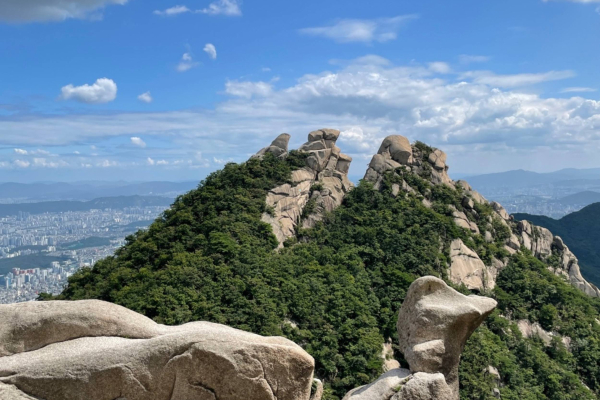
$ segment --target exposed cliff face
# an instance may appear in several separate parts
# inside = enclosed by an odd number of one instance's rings
[[[267,196],[266,202],[273,212],[263,214],[262,220],[271,225],[281,247],[284,241],[295,235],[297,227],[303,215],[302,227],[306,228],[313,227],[316,222],[322,219],[324,212],[330,212],[340,205],[346,193],[352,189],[353,185],[348,178],[348,172],[352,158],[342,153],[339,147],[335,144],[341,132],[331,129],[323,129],[309,133],[307,142],[300,147],[299,151],[308,154],[305,167],[292,173],[292,184],[285,184],[271,190]],[[268,151],[279,157],[286,157],[289,134],[282,134],[268,147],[261,150],[256,156],[262,156]],[[310,205],[310,209],[305,212],[305,208]]]
[[[290,340],[278,337],[263,337],[224,326],[206,322],[195,322],[175,327],[160,326],[147,318],[117,305],[99,301],[27,303],[0,306],[0,320],[4,321],[0,329],[0,398],[7,400],[27,399],[64,400],[136,399],[145,400],[196,399],[261,400],[270,399],[309,400],[313,378],[314,359]]]

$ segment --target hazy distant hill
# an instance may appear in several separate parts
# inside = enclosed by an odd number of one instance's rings
[[[558,220],[544,216],[524,214],[514,214],[515,219],[520,220],[527,220],[535,224],[546,228],[550,230],[555,234],[561,236],[564,241],[578,258],[584,275],[589,280],[596,285],[600,285],[600,203],[595,203],[586,207],[579,211],[569,214]]]
[[[32,214],[40,214],[50,212],[87,211],[94,209],[107,209],[105,208],[120,209],[130,207],[160,206],[167,208],[172,202],[172,198],[153,196],[136,196],[104,197],[85,202],[79,201],[59,201],[32,203],[10,204],[0,204],[0,216],[5,216],[16,215],[20,212],[26,212]]]
[[[196,187],[199,182],[165,182],[161,181],[136,183],[124,182],[93,182],[57,183],[33,183],[29,184],[15,183],[0,183],[0,200],[17,199],[24,201],[76,200],[90,200],[101,197],[128,196],[138,195],[143,196],[168,196],[173,198]]]
[[[567,196],[557,200],[555,201],[564,205],[577,206],[586,206],[595,203],[600,202],[600,192],[588,191],[585,191],[577,193]]]
[[[548,173],[540,173],[523,170],[517,170],[467,177],[468,182],[475,188],[484,188],[491,187],[495,188],[502,187],[525,187],[548,184],[555,184],[559,182],[578,180],[600,180],[600,168],[592,169],[565,169]]]

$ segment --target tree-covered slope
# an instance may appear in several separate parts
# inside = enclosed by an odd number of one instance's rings
[[[560,236],[578,258],[580,263],[583,274],[593,283],[600,287],[600,203],[594,203],[576,212],[567,215],[558,220],[547,217],[527,214],[514,214],[515,219],[520,220],[527,220],[535,224],[549,229],[554,233]]]
[[[447,279],[450,241],[459,237],[483,259],[508,256],[503,247],[504,234],[496,234],[497,242],[490,243],[455,225],[449,205],[462,209],[460,192],[443,185],[434,185],[400,168],[397,175],[387,174],[380,191],[365,181],[345,196],[343,204],[312,229],[301,230],[277,252],[278,243],[269,225],[261,221],[261,213],[270,212],[264,202],[269,189],[291,180],[291,171],[303,165],[302,156],[293,152],[283,161],[269,154],[239,165],[230,164],[201,183],[198,189],[178,198],[170,209],[147,229],[129,237],[127,244],[112,256],[73,276],[60,299],[96,298],[118,303],[168,325],[206,319],[265,335],[284,335],[304,347],[316,360],[316,375],[326,382],[326,399],[339,399],[350,389],[370,381],[382,373],[382,344],[390,338],[397,344],[396,318],[409,285],[419,276],[434,275]],[[497,298],[500,307],[469,341],[461,365],[461,399],[494,399],[492,389],[498,386],[503,399],[551,400],[596,399],[600,391],[600,326],[597,321],[600,302],[583,294],[549,271],[545,264],[526,253],[514,255],[500,274],[494,291],[486,294]],[[549,347],[537,339],[524,339],[514,322],[526,318],[558,334]],[[418,193],[393,196],[393,185],[405,179]],[[501,386],[483,370],[494,365],[501,375]],[[475,205],[477,214],[484,218],[492,213],[490,205]],[[570,350],[558,339],[560,334],[571,338]],[[430,208],[421,201],[424,194],[432,201]],[[403,362],[397,349],[394,357]]]

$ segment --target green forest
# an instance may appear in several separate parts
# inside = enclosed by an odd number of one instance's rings
[[[368,383],[380,375],[382,343],[390,338],[397,343],[396,322],[398,312],[410,284],[421,275],[433,275],[446,279],[450,241],[459,237],[485,260],[506,255],[500,243],[507,233],[497,226],[497,243],[490,243],[454,225],[449,204],[461,209],[461,193],[448,187],[431,185],[427,180],[399,169],[397,175],[388,174],[379,192],[364,180],[348,194],[341,205],[314,228],[301,231],[280,250],[269,225],[261,221],[268,189],[290,181],[292,171],[304,166],[304,155],[292,151],[284,161],[268,154],[262,159],[253,159],[241,164],[227,164],[223,169],[208,176],[197,189],[177,198],[173,205],[146,230],[135,233],[115,255],[75,274],[59,299],[100,299],[120,304],[167,325],[199,320],[213,321],[263,335],[283,335],[299,344],[316,359],[316,376],[325,381],[325,400],[341,399],[349,389]],[[500,305],[468,342],[461,361],[461,399],[496,399],[491,392],[497,383],[484,370],[490,365],[497,368],[501,376],[500,393],[504,400],[567,400],[597,399],[600,394],[600,301],[584,295],[547,270],[546,265],[526,252],[514,255],[499,276],[495,290],[484,294],[496,298]],[[548,346],[538,339],[523,339],[514,321],[525,318],[572,340],[568,349],[557,335]],[[393,198],[390,186],[403,177],[418,193]],[[424,207],[419,194],[426,194],[434,201],[431,208]],[[485,217],[492,208],[477,205],[477,213]],[[397,348],[394,357],[407,366]],[[465,287],[456,288],[466,294]]]

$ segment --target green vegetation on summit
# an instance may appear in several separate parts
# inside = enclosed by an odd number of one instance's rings
[[[422,275],[436,275],[448,281],[450,242],[459,238],[484,260],[509,256],[503,244],[511,230],[500,223],[494,226],[496,235],[492,242],[455,225],[452,209],[478,215],[482,221],[494,212],[489,204],[475,204],[473,212],[463,208],[461,190],[434,184],[402,167],[385,174],[378,191],[366,180],[346,195],[341,205],[309,229],[298,228],[296,236],[288,239],[281,250],[269,224],[262,221],[262,213],[273,213],[264,201],[271,188],[292,182],[291,173],[305,165],[306,155],[292,151],[283,161],[269,153],[241,164],[230,164],[206,178],[197,189],[179,197],[169,209],[147,229],[127,238],[127,244],[110,257],[72,276],[60,299],[100,299],[120,304],[166,325],[206,319],[264,335],[282,335],[299,344],[316,359],[316,376],[326,381],[325,399],[340,399],[349,389],[370,382],[382,372],[382,344],[390,338],[397,344],[396,319],[410,283]],[[498,388],[504,400],[569,400],[596,399],[600,393],[600,300],[588,297],[548,270],[547,266],[526,251],[513,255],[498,277],[496,287],[486,294],[497,299],[500,307],[469,340],[461,362],[461,399],[494,399],[492,389]],[[524,338],[515,323],[522,318],[557,333],[549,346],[536,338]],[[394,187],[405,181],[416,193],[394,195]],[[492,365],[500,372],[501,384],[485,371]],[[406,365],[396,347],[394,357]],[[570,337],[569,348],[559,338]],[[425,156],[432,150],[421,144]],[[431,201],[430,208],[423,201],[424,195]],[[457,289],[469,293],[464,286]]]

